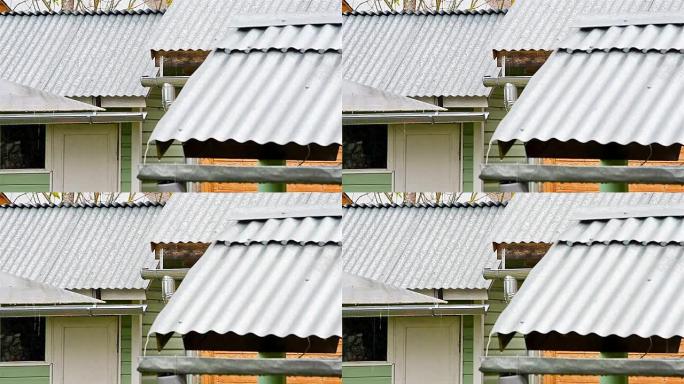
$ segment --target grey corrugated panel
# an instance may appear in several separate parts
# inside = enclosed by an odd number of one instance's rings
[[[684,217],[648,217],[646,218],[635,218],[581,221],[560,235],[559,241],[575,244],[575,243],[591,245],[597,243],[609,244],[615,242],[623,243],[656,244],[684,244]]]
[[[156,71],[146,43],[162,16],[161,12],[147,11],[143,12],[81,13],[71,14],[67,13],[7,14],[0,15],[0,55],[3,59],[3,64],[0,68],[0,78],[63,96],[78,97],[101,96],[145,96],[149,91],[140,85],[140,77],[154,75]]]
[[[230,225],[226,232],[218,236],[216,240],[222,241],[228,244],[240,244],[247,245],[255,243],[262,243],[275,242],[284,243],[315,244],[342,243],[342,234],[340,225],[342,208],[339,208],[340,217],[314,217],[240,221]]]
[[[340,13],[340,2],[335,0],[257,0],[235,1],[213,0],[175,0],[164,16],[155,34],[151,38],[151,50],[156,51],[171,51],[196,50],[211,51],[224,40],[226,28],[230,23],[231,18],[241,15],[277,14],[298,13]]]
[[[231,52],[218,50],[212,53],[188,81],[178,98],[156,126],[150,138],[158,144],[174,140],[185,142],[192,140],[265,144],[272,143],[283,145],[294,143],[304,146],[311,144],[326,146],[341,143],[341,65],[342,53],[332,51],[324,52],[271,51]]]
[[[446,111],[446,109],[438,106],[385,91],[347,80],[343,80],[342,95],[342,111],[351,113],[358,112],[382,112],[405,111]]]
[[[334,50],[338,51],[342,49],[342,44],[340,34],[341,25],[329,24],[307,25],[298,26],[292,25],[263,28],[229,28],[225,39],[217,44],[216,48],[232,51],[268,50],[272,49],[285,50],[291,49],[300,51],[315,50],[321,51]]]
[[[492,136],[491,142],[498,143],[502,154],[509,144],[515,140],[544,142],[551,141],[609,144],[614,143],[624,146],[630,144],[667,146],[684,143],[684,99],[678,96],[684,91],[684,61],[681,53],[595,51],[591,53],[558,51],[553,54],[530,81],[517,102],[501,122]]]
[[[623,244],[569,245],[561,243],[553,246],[532,271],[519,291],[497,320],[492,331],[501,338],[516,332],[523,334],[556,332],[563,335],[575,333],[583,336],[593,334],[603,337],[614,335],[625,338],[635,335],[642,338],[684,336],[684,306],[681,299],[681,288],[684,283],[684,247],[677,245],[655,245]],[[567,311],[574,308],[572,315]]]
[[[567,229],[570,222],[568,220],[576,210],[594,207],[613,207],[647,205],[660,206],[684,203],[684,194],[678,193],[516,193],[509,202],[493,231],[493,237],[494,243],[501,244],[528,243],[545,243],[549,244],[555,242],[563,231]]]
[[[537,50],[551,51],[557,48],[559,44],[567,35],[571,31],[570,27],[580,15],[611,15],[648,12],[656,13],[684,11],[684,2],[677,0],[578,0],[569,1],[547,0],[517,0],[497,29],[493,45],[495,51],[514,51]]]
[[[37,304],[62,304],[85,303],[103,303],[103,301],[90,297],[46,284],[16,276],[5,272],[0,271],[0,304],[7,305],[28,304],[32,305]]]
[[[394,287],[375,280],[344,272],[343,275],[343,305],[350,305],[399,304],[430,304],[447,303],[446,301],[430,296],[411,291],[403,288]]]
[[[460,12],[425,14],[395,13],[374,14],[354,13],[345,16],[343,26],[344,78],[349,80],[404,96],[488,96],[491,90],[481,83],[484,75],[494,76],[499,73],[491,53],[491,44],[497,24],[504,18],[505,12],[499,11],[483,12]]]
[[[684,48],[684,25],[680,24],[667,24],[663,25],[643,25],[613,26],[606,28],[577,28],[563,41],[559,45],[559,49],[565,51],[582,51],[591,52],[599,50],[627,50],[658,51],[662,53],[669,51],[681,52]],[[680,13],[675,16],[680,16],[684,24],[684,15]]]
[[[103,111],[104,109],[88,104],[26,86],[2,79],[0,79],[0,112],[49,112],[58,111],[62,112],[67,111]]]
[[[253,244],[248,246],[214,243],[190,270],[175,294],[154,321],[149,334],[166,335],[174,332],[183,335],[193,332],[204,334],[210,332],[221,334],[233,333],[239,335],[253,334],[261,337],[272,335],[282,338],[292,335],[302,338],[314,336],[322,338],[341,336],[342,286],[340,260],[341,246],[335,245]]]
[[[495,266],[496,258],[491,246],[493,228],[505,205],[496,203],[471,205],[463,204],[435,206],[407,206],[395,205],[375,206],[363,205],[349,206],[344,209],[343,224],[344,251],[343,262],[344,271],[401,288],[418,289],[486,289],[491,284],[482,277],[482,269]]]
[[[149,246],[148,232],[163,206],[149,203],[145,204],[111,204],[68,206],[43,206],[13,205],[0,207],[0,220],[3,224],[3,229],[0,233],[0,242],[2,249],[0,253],[0,270],[15,275],[62,288],[73,289],[135,289],[144,288],[148,285],[140,276],[140,268],[154,268],[156,262]]]
[[[174,194],[167,203],[165,209],[161,212],[159,220],[151,227],[149,238],[152,243],[213,243],[233,222],[228,218],[236,209],[280,207],[315,206],[325,205],[339,208],[341,196],[337,193],[292,193],[241,193],[219,194],[210,193],[194,194]]]

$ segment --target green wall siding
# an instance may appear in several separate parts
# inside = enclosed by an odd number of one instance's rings
[[[146,293],[146,298],[147,310],[143,316],[142,343],[144,349],[147,341],[146,356],[173,355],[185,355],[181,337],[175,336],[171,338],[162,351],[157,351],[157,345],[155,336],[150,336],[148,343],[147,340],[147,335],[154,320],[165,305],[161,299],[161,282],[158,278],[151,281]],[[142,383],[157,384],[156,376],[152,375],[144,375]]]
[[[47,173],[23,173],[19,174],[15,173],[5,173],[0,175],[0,191],[5,192],[48,192],[50,189],[50,175]]]
[[[488,101],[489,105],[488,109],[489,115],[485,126],[484,149],[484,156],[486,157],[490,140],[495,130],[507,112],[504,106],[503,99],[503,87],[497,87],[493,89]],[[521,143],[516,143],[509,151],[504,159],[499,159],[499,153],[498,146],[493,144],[489,153],[489,164],[506,163],[527,163],[524,147]],[[486,182],[484,186],[485,192],[494,192],[499,190],[499,184],[495,182]]]
[[[6,366],[0,367],[0,384],[50,384],[50,369],[49,365],[37,365],[35,366]]]
[[[120,148],[121,173],[120,190],[122,192],[131,192],[131,180],[132,158],[132,123],[121,123]]]
[[[388,172],[380,172],[376,173],[343,173],[343,188],[345,192],[391,192],[392,184],[392,173]]]
[[[489,297],[488,301],[489,309],[485,317],[485,336],[484,345],[487,346],[489,336],[494,324],[507,305],[504,300],[503,289],[503,281],[497,278],[492,285],[488,293]],[[489,356],[518,356],[527,355],[527,351],[525,347],[524,338],[518,334],[513,338],[504,351],[500,351],[497,337],[492,334],[489,346]],[[487,375],[484,382],[488,384],[493,384],[497,383],[498,375]]]
[[[121,316],[121,323],[120,347],[121,351],[121,384],[129,384],[131,383],[132,345],[132,321],[131,316]]]
[[[143,123],[142,134],[142,155],[144,159],[147,146],[147,142],[154,128],[165,112],[162,107],[161,96],[161,91],[159,87],[153,87],[150,92],[146,100],[146,105],[147,117]],[[147,164],[162,163],[184,163],[185,159],[183,153],[182,146],[178,143],[174,143],[167,151],[162,159],[157,159],[156,145],[151,144],[147,150]],[[144,182],[141,187],[143,191],[148,192],[158,190],[155,183]]]
[[[358,363],[350,364],[345,364],[343,362],[342,376],[344,384],[392,384],[392,366],[389,364],[382,364],[362,365]]]
[[[462,167],[463,171],[462,192],[471,192],[474,190],[473,185],[474,149],[474,123],[464,123],[462,126]]]
[[[463,384],[473,384],[473,368],[474,346],[474,320],[473,316],[462,316],[463,326],[463,333],[462,337],[463,343],[463,370],[462,374],[463,378]]]

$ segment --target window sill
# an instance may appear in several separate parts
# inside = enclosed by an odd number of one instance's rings
[[[47,366],[51,365],[51,363],[44,361],[17,361],[13,362],[0,362],[0,368],[5,367],[12,367],[33,366]]]
[[[50,174],[51,172],[52,171],[42,168],[44,169],[0,169],[0,174],[34,174],[39,173]]]

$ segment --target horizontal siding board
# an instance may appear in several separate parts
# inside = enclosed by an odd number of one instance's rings
[[[11,174],[8,173],[4,174],[0,174],[0,190],[4,192],[46,192],[50,191],[50,175],[46,173],[31,173]]]
[[[392,365],[388,364],[384,365],[376,364],[371,365],[351,364],[343,364],[343,372],[342,374],[345,384],[347,379],[356,378],[369,378],[374,377],[378,378],[383,377],[391,378],[392,374]]]

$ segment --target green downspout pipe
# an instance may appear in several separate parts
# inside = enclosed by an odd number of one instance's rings
[[[600,376],[600,384],[628,384],[628,376],[622,376],[612,375],[610,376]],[[628,353],[626,352],[601,352],[601,358],[628,358]]]
[[[629,192],[628,184],[624,183],[600,183],[600,192]],[[600,384],[628,384],[628,376],[610,375],[612,376],[600,376]],[[601,352],[601,357],[606,359],[613,358],[627,358],[628,354],[625,352]],[[601,166],[624,166],[628,165],[628,160],[601,160]]]
[[[268,375],[270,376],[258,376],[258,384],[286,384],[286,376]],[[286,354],[283,352],[259,352],[258,356],[262,359],[275,358],[285,358]]]
[[[600,192],[628,192],[629,188],[627,183],[600,183]],[[601,166],[624,166],[628,165],[628,160],[601,160]]]
[[[286,184],[282,183],[258,183],[258,192],[286,192]],[[259,160],[258,163],[259,166],[285,166],[287,161],[283,160]]]

